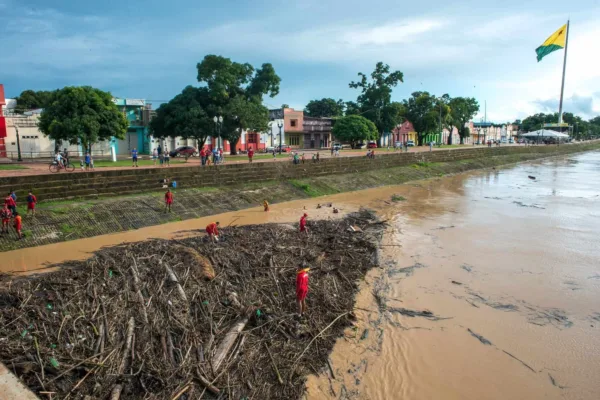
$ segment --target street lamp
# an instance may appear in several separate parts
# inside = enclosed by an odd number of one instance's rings
[[[220,142],[221,138],[220,138],[223,121],[223,117],[221,116],[215,116],[213,119],[213,120],[215,124],[215,132],[217,136],[218,140],[217,141],[217,149],[220,148]]]
[[[282,132],[283,124],[280,119],[277,123],[277,125],[279,129],[279,153],[281,156],[282,150]]]
[[[18,157],[17,161],[21,162],[23,161],[22,158],[20,144],[20,140],[18,128],[15,124],[16,135],[17,143]]]
[[[268,123],[268,128],[270,133],[271,139],[271,146],[275,147],[274,146],[274,142],[273,127],[273,123],[272,121]]]

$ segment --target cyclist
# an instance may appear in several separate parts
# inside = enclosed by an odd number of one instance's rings
[[[64,167],[63,162],[63,157],[60,152],[57,151],[55,155],[55,160],[57,164],[59,169],[63,167]]]

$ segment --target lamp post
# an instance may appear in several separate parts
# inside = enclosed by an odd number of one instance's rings
[[[282,132],[283,124],[280,120],[279,122],[278,120],[277,125],[279,129],[279,153],[281,156],[282,150]]]
[[[15,126],[17,143],[18,157],[17,161],[21,162],[23,161],[22,158],[20,144],[20,140],[18,128],[19,127]]]
[[[220,147],[220,144],[221,138],[220,138],[223,121],[223,117],[221,116],[215,116],[213,119],[213,120],[215,124],[215,132],[217,136],[217,149],[221,148]]]
[[[270,133],[271,139],[271,146],[275,147],[274,146],[274,142],[273,127],[273,123],[272,121],[268,123],[268,128]]]

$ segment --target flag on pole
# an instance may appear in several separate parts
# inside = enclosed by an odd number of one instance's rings
[[[537,54],[537,60],[538,62],[542,60],[542,58],[554,51],[559,50],[565,48],[566,43],[567,29],[567,24],[565,24],[555,32],[551,36],[547,38],[545,42],[535,50]]]

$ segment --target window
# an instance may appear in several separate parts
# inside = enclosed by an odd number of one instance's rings
[[[289,145],[292,146],[299,146],[300,142],[300,138],[299,135],[290,135],[289,138]]]
[[[291,127],[297,127],[297,122],[299,122],[295,119],[290,120],[290,123]]]

